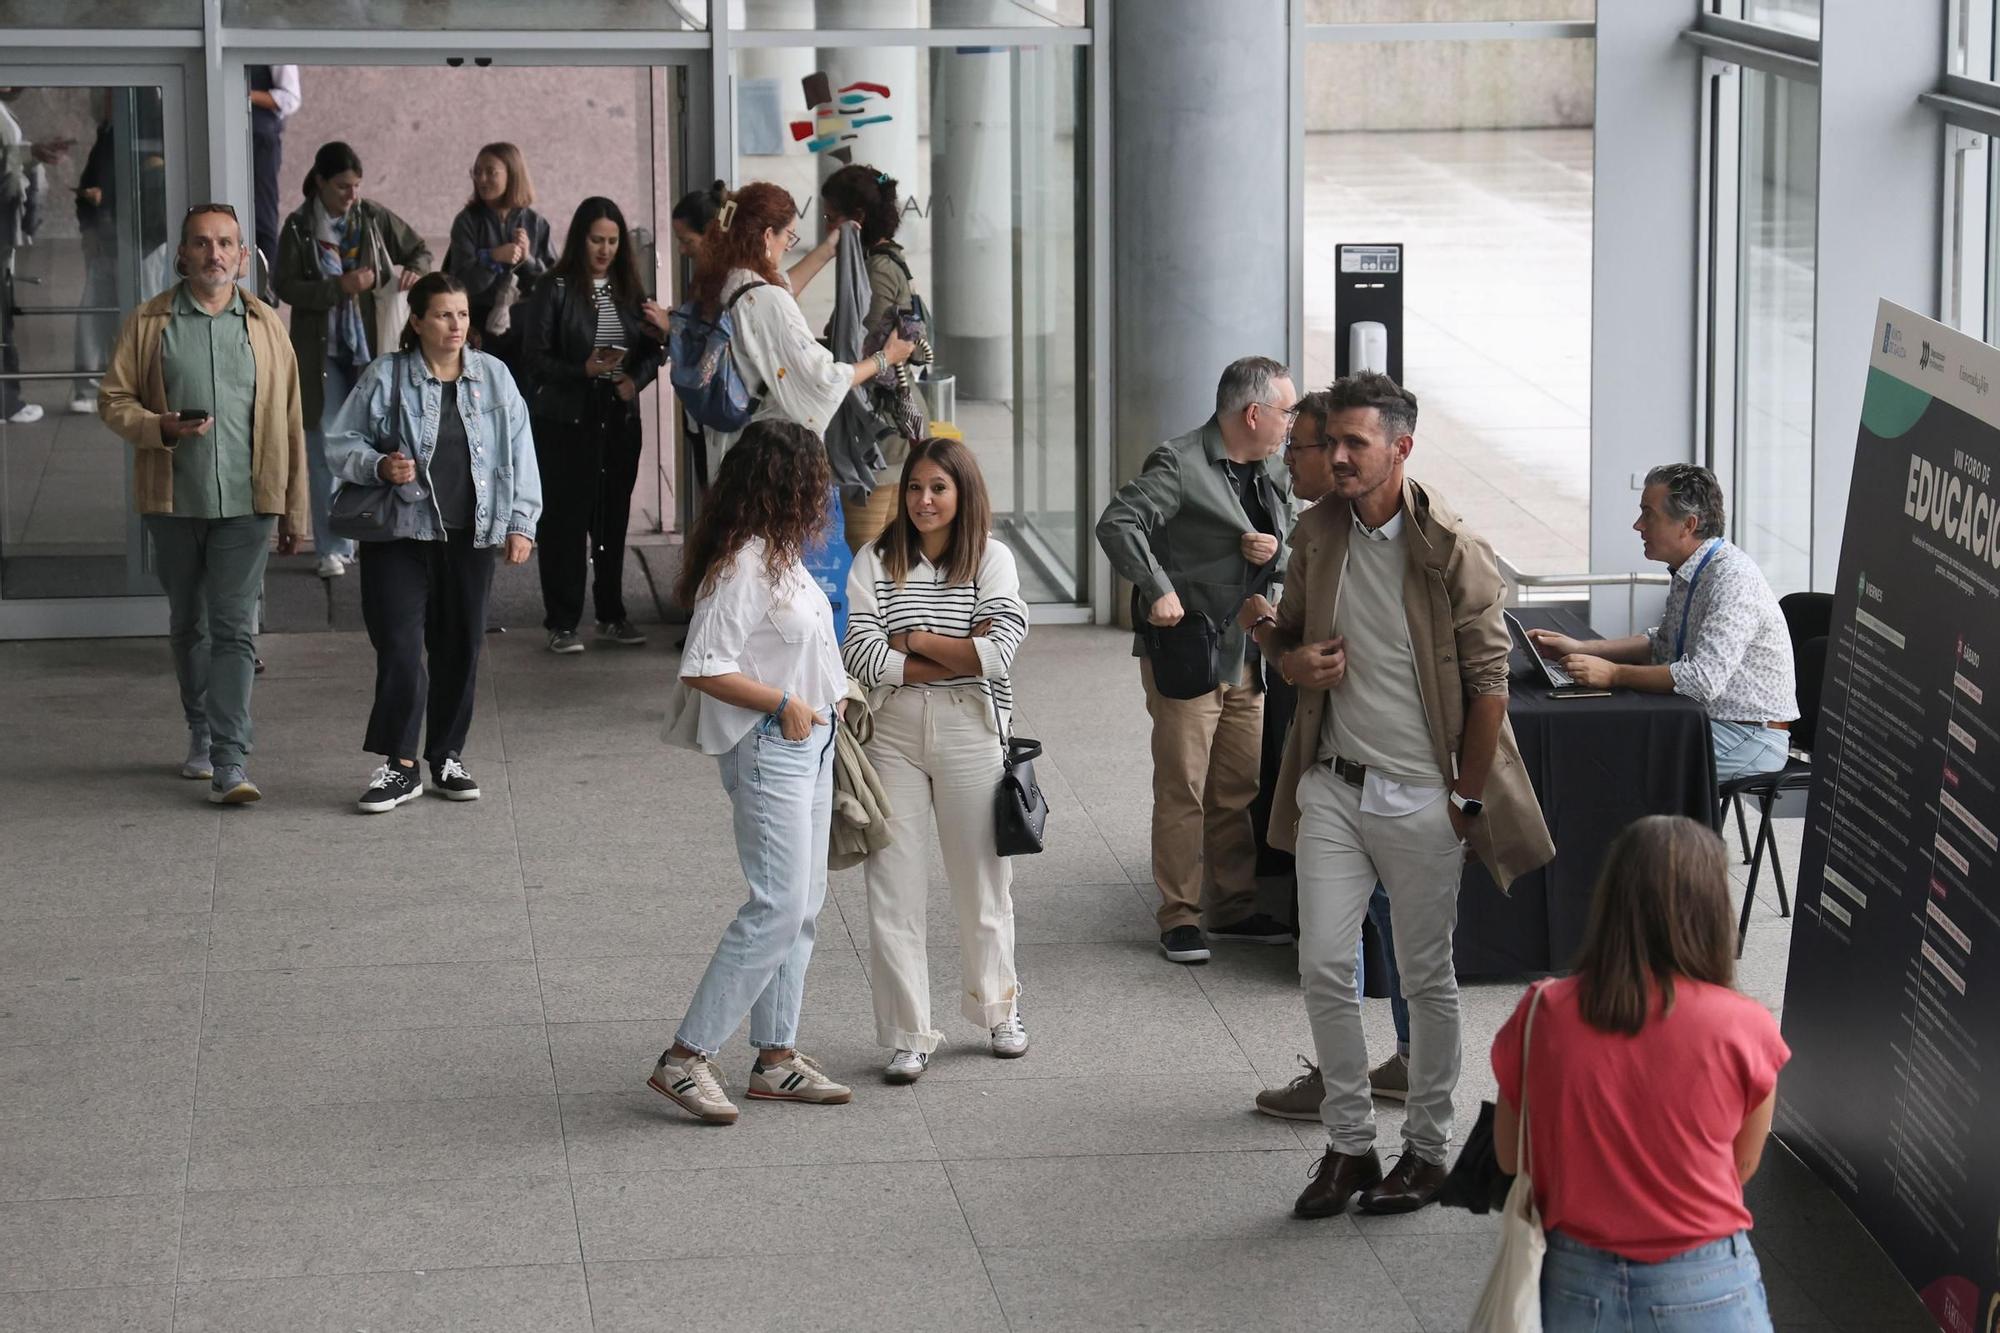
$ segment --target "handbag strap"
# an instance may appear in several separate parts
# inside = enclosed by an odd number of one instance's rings
[[[1521,1062],[1520,1088],[1521,1096],[1520,1114],[1517,1119],[1517,1149],[1516,1154],[1517,1172],[1533,1175],[1529,1154],[1531,1149],[1527,1131],[1529,1108],[1529,1060],[1535,1016],[1548,982],[1540,982],[1534,987],[1524,1028]]]

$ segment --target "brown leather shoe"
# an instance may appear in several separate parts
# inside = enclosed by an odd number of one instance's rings
[[[1373,1214],[1396,1214],[1413,1212],[1433,1201],[1448,1175],[1445,1166],[1429,1163],[1406,1150],[1386,1175],[1376,1184],[1360,1193],[1357,1204],[1362,1212]]]
[[[1337,1215],[1345,1209],[1350,1198],[1359,1191],[1379,1183],[1383,1179],[1379,1156],[1372,1150],[1360,1155],[1343,1154],[1329,1146],[1324,1155],[1309,1171],[1309,1182],[1294,1204],[1294,1215],[1303,1218],[1323,1218]]]

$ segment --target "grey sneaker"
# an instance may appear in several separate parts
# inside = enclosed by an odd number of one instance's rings
[[[1375,1097],[1402,1102],[1407,1102],[1409,1090],[1408,1062],[1406,1056],[1395,1052],[1381,1064],[1369,1072],[1369,1083],[1371,1092]]]
[[[595,632],[597,638],[628,646],[642,646],[648,641],[646,635],[631,624],[628,619],[621,619],[614,622],[597,622]]]
[[[670,1049],[659,1058],[647,1085],[702,1120],[710,1123],[732,1124],[738,1119],[738,1108],[726,1098],[715,1065],[705,1056],[695,1054],[679,1060],[672,1059]]]
[[[585,645],[574,630],[551,630],[548,636],[548,650],[553,653],[566,655],[585,652]]]
[[[1306,1071],[1281,1088],[1261,1090],[1255,1097],[1255,1107],[1261,1113],[1278,1118],[1318,1122],[1321,1118],[1320,1108],[1325,1096],[1323,1076],[1315,1064],[1300,1055],[1298,1061]]]
[[[846,1104],[852,1100],[851,1089],[832,1080],[813,1059],[795,1051],[789,1059],[769,1065],[760,1062],[753,1066],[746,1094],[751,1099],[788,1101],[830,1105]]]
[[[252,803],[261,799],[261,791],[248,777],[243,766],[226,764],[217,767],[213,775],[211,788],[207,798],[210,803],[235,805]]]
[[[187,755],[179,771],[183,778],[193,780],[205,780],[214,778],[214,770],[209,756],[211,740],[207,734],[191,732]]]

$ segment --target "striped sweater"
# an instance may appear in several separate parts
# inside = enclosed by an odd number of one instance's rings
[[[924,687],[948,688],[986,682],[997,704],[1003,732],[1010,730],[1013,698],[1010,676],[1013,660],[1028,631],[1028,612],[1021,595],[1015,558],[1004,544],[988,537],[975,584],[948,585],[942,572],[921,557],[901,586],[889,577],[872,542],[854,560],[848,583],[849,611],[842,656],[848,673],[879,703],[889,690],[904,687],[905,654],[890,647],[889,636],[915,629],[952,637],[971,637],[974,625],[991,620],[988,634],[974,640],[982,670],[979,675],[942,679]]]

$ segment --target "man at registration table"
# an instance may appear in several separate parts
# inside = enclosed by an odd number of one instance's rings
[[[1299,884],[1300,972],[1326,1093],[1320,1112],[1331,1142],[1293,1208],[1300,1217],[1331,1217],[1357,1196],[1364,1212],[1410,1212],[1432,1201],[1443,1181],[1461,1058],[1459,1008],[1452,952],[1459,884],[1468,845],[1501,887],[1552,858],[1554,851],[1507,722],[1508,635],[1501,613],[1502,585],[1494,553],[1428,487],[1405,477],[1417,414],[1416,397],[1382,374],[1348,376],[1298,404],[1299,428],[1324,440],[1334,490],[1297,520],[1286,581],[1270,638],[1281,672],[1299,687],[1298,707],[1273,801],[1270,841],[1295,851]],[[1378,877],[1392,906],[1397,959],[1412,1026],[1403,1154],[1385,1176],[1377,1156],[1367,1055],[1355,985],[1356,938]]]
[[[1793,653],[1787,626],[1774,593],[1750,555],[1723,539],[1725,512],[1720,483],[1706,467],[1669,463],[1648,472],[1635,529],[1643,540],[1645,557],[1665,563],[1674,575],[1661,623],[1644,634],[1615,640],[1579,641],[1544,629],[1527,631],[1542,655],[1556,659],[1580,684],[1686,695],[1700,703],[1710,718],[1717,781],[1782,770],[1788,757],[1790,723],[1798,717]]]

